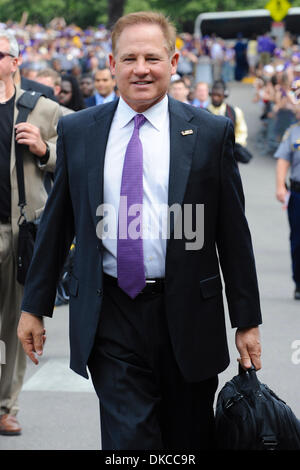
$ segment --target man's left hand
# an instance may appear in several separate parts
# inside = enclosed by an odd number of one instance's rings
[[[243,368],[246,369],[250,368],[252,363],[257,371],[258,370],[261,369],[261,348],[259,328],[257,325],[257,327],[243,328],[237,329],[236,334],[236,346],[239,352],[240,356],[238,360]]]
[[[46,145],[41,136],[39,128],[27,122],[23,122],[15,125],[16,130],[16,139],[19,144],[23,144],[29,146],[29,151],[35,155],[40,158],[44,156],[46,152]]]

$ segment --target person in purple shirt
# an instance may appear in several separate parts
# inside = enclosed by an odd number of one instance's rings
[[[264,35],[259,37],[258,42],[258,52],[260,55],[260,62],[264,65],[268,64],[269,63],[275,49],[276,49],[276,45],[274,41],[269,35],[270,34],[266,33]]]

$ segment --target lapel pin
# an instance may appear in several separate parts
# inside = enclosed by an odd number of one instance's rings
[[[191,129],[187,129],[189,130],[185,130],[181,131],[181,133],[183,136],[193,134],[193,130]]]

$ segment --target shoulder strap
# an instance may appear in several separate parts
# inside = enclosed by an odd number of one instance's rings
[[[25,91],[19,98],[16,104],[18,110],[18,114],[16,123],[22,122],[26,121],[28,116],[31,111],[35,106],[38,100],[42,95],[43,97],[42,93],[37,92],[33,91]]]
[[[228,117],[233,123],[235,127],[236,121],[236,114],[234,108],[227,104],[226,105],[226,114],[225,112],[226,117]]]
[[[23,161],[23,154],[25,147],[24,145],[18,144],[15,139],[15,144],[16,166],[18,187],[19,197],[19,206],[21,211],[21,215],[25,217],[23,209],[26,204]],[[33,91],[25,91],[20,97],[17,102],[16,106],[18,110],[18,115],[16,120],[16,124],[22,122],[26,122],[29,114],[35,106],[38,100],[43,94]]]

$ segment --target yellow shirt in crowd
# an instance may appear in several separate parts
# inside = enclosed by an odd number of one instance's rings
[[[235,130],[235,141],[241,145],[246,147],[247,143],[247,138],[248,134],[247,125],[245,120],[244,115],[241,109],[237,107],[233,107],[235,112],[236,117]],[[217,115],[225,116],[226,112],[226,103],[222,103],[221,107],[216,107],[211,104],[209,105],[207,109],[214,114]]]

